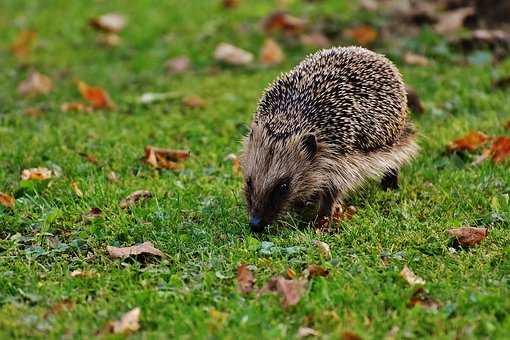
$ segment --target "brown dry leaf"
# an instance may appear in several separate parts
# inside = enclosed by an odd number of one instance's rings
[[[349,331],[344,331],[341,336],[341,339],[344,340],[362,340],[361,336],[360,336],[353,332]]]
[[[180,57],[173,58],[166,61],[165,66],[167,73],[172,74],[178,74],[183,73],[189,69],[191,65],[190,66],[190,61],[188,57],[184,56],[178,56]]]
[[[352,39],[357,43],[361,45],[366,46],[372,44],[376,40],[378,36],[378,32],[372,27],[368,25],[363,25],[348,29],[344,32],[345,36],[346,36]]]
[[[306,289],[307,284],[307,280],[289,280],[280,276],[272,278],[264,287],[262,287],[259,293],[272,292],[278,292],[282,298],[282,305],[286,308],[297,304],[300,300]]]
[[[305,277],[309,278],[318,277],[325,277],[329,275],[329,270],[326,269],[318,265],[312,264],[307,267],[304,272],[303,271]]]
[[[33,31],[20,31],[17,35],[13,43],[11,44],[10,49],[11,53],[20,58],[25,57],[30,54],[31,48],[37,36],[37,33]]]
[[[235,176],[241,174],[241,166],[240,159],[235,154],[231,153],[225,157],[225,160],[230,161],[232,164],[232,170]]]
[[[484,134],[480,132],[476,131],[470,131],[467,135],[454,141],[448,145],[448,149],[453,152],[454,151],[473,151],[483,144],[488,140],[488,137]]]
[[[139,190],[132,193],[125,198],[120,202],[119,206],[124,209],[129,207],[139,202],[144,201],[152,197],[152,193],[146,190]]]
[[[161,168],[173,170],[177,170],[181,169],[181,165],[177,162],[187,159],[189,156],[189,152],[184,150],[178,150],[159,148],[154,147],[149,145],[145,149],[145,153],[144,162],[149,164],[156,168]]]
[[[260,63],[264,65],[275,65],[281,63],[285,59],[285,55],[283,51],[276,41],[269,38],[265,40],[265,41],[261,49],[260,54]]]
[[[411,271],[407,265],[406,264],[400,273],[400,276],[404,278],[411,286],[418,285],[423,285],[425,284],[425,280],[415,274]]]
[[[107,252],[111,258],[124,258],[135,255],[139,255],[143,254],[152,255],[160,257],[166,257],[161,251],[154,247],[153,243],[147,240],[146,242],[132,246],[128,247],[117,247],[107,246]]]
[[[122,40],[118,34],[114,33],[103,33],[99,35],[98,34],[97,41],[100,45],[103,45],[109,47],[116,47],[121,45],[122,41]]]
[[[115,334],[127,334],[132,333],[138,331],[140,327],[139,322],[140,313],[141,311],[139,307],[136,307],[122,316],[121,320],[110,322],[109,327],[110,331]]]
[[[73,302],[67,299],[65,299],[62,301],[52,305],[49,310],[45,311],[44,317],[46,320],[49,316],[53,315],[58,314],[64,311],[69,311],[73,309],[74,309],[75,305]]]
[[[93,277],[97,274],[95,273],[96,272],[88,271],[75,270],[70,273],[71,278],[72,277],[83,277],[88,278]]]
[[[330,46],[332,44],[329,38],[323,34],[319,32],[313,32],[309,34],[302,34],[300,37],[300,41],[302,45],[310,47],[319,48],[326,48]]]
[[[127,22],[126,18],[122,15],[117,13],[107,13],[96,18],[90,19],[89,24],[94,28],[103,32],[116,33],[120,32],[125,26]]]
[[[242,293],[249,293],[249,292],[253,291],[254,287],[255,280],[252,271],[245,265],[240,265],[237,269],[237,284],[238,290]]]
[[[0,204],[8,208],[14,208],[15,204],[15,198],[5,193],[1,192],[0,193]]]
[[[43,167],[40,167],[36,168],[24,169],[21,174],[21,179],[24,180],[44,180],[53,177],[53,172],[49,169]]]
[[[41,116],[43,113],[41,109],[33,107],[30,107],[25,109],[24,114],[26,116],[34,118]]]
[[[92,207],[85,215],[85,218],[92,219],[98,218],[102,214],[102,210],[100,208],[96,207]]]
[[[423,287],[419,287],[412,295],[408,304],[408,307],[413,307],[417,305],[419,305],[423,307],[428,309],[432,309],[436,310],[440,307],[440,303],[436,300],[426,293],[425,289]]]
[[[499,163],[503,161],[510,156],[510,138],[508,137],[503,136],[501,137],[497,137],[493,142],[491,150],[492,155],[492,159],[495,163]],[[509,124],[507,125],[510,125],[510,121]]]
[[[83,98],[90,102],[90,103],[94,109],[98,109],[105,108],[111,109],[115,108],[115,105],[105,90],[99,87],[94,87],[89,85],[82,81],[78,80],[77,83],[77,87],[79,91]]]
[[[60,109],[63,112],[82,112],[80,111],[87,112],[92,112],[93,108],[84,104],[80,102],[72,102],[68,103],[65,103],[61,104]]]
[[[487,237],[487,228],[466,227],[462,227],[448,230],[449,235],[455,238],[456,242],[461,246],[466,246],[468,247],[473,246],[479,243]]]
[[[438,18],[438,22],[434,26],[435,31],[441,34],[447,34],[452,33],[458,30],[463,27],[464,22],[466,18],[475,14],[475,11],[473,7],[462,7],[441,14]]]
[[[51,78],[40,73],[36,71],[32,71],[28,76],[26,80],[22,81],[19,85],[17,89],[18,93],[23,96],[28,96],[47,95],[52,90],[53,86]]]
[[[238,6],[240,2],[240,0],[223,0],[222,3],[223,7],[226,8],[230,8],[228,9],[234,8]]]
[[[403,58],[405,63],[409,65],[419,66],[426,67],[426,66],[430,66],[431,63],[429,59],[423,55],[417,54],[410,52],[406,52]]]
[[[191,96],[186,96],[182,101],[183,105],[190,108],[203,108],[207,106],[207,104],[205,100],[201,97],[197,95],[189,95]]]
[[[410,112],[418,113],[420,114],[424,112],[424,108],[418,95],[416,91],[412,88],[408,86],[406,86],[407,100],[408,108],[412,111]]]
[[[265,18],[262,24],[264,31],[268,34],[275,32],[282,32],[287,35],[296,35],[304,31],[306,27],[306,20],[296,17],[290,15],[282,11],[278,11],[271,14]]]
[[[318,250],[321,255],[322,256],[328,259],[331,259],[332,255],[331,254],[330,246],[326,243],[318,240],[313,240],[312,242],[313,244]]]
[[[247,65],[253,62],[254,58],[253,54],[249,52],[237,47],[227,43],[221,42],[216,48],[214,53],[214,57],[217,61],[232,65],[240,66],[241,65]]]
[[[298,329],[297,336],[299,338],[303,338],[312,336],[313,337],[317,337],[321,335],[318,331],[309,327],[302,326]]]
[[[73,180],[74,181],[71,181],[70,185],[75,194],[79,197],[83,197],[83,193],[78,186],[77,182]]]
[[[292,279],[297,277],[297,275],[295,271],[291,268],[289,268],[291,267],[287,268],[287,273],[286,271],[287,277],[287,278]]]

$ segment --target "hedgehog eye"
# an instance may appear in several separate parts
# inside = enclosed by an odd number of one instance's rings
[[[290,178],[285,178],[281,180],[277,183],[276,190],[279,196],[282,196],[287,195],[290,190]]]

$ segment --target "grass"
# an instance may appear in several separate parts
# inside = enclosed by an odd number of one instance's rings
[[[470,156],[445,155],[445,144],[474,128],[491,135],[509,134],[502,127],[509,118],[509,92],[491,90],[491,79],[510,70],[509,59],[495,66],[479,63],[458,63],[459,56],[428,30],[397,48],[381,44],[375,47],[391,56],[399,65],[407,82],[418,90],[428,112],[413,118],[420,131],[421,156],[403,170],[401,190],[383,193],[374,183],[349,199],[359,210],[352,220],[340,222],[338,233],[318,235],[311,229],[300,229],[290,216],[270,234],[258,236],[249,233],[241,193],[242,179],[234,174],[225,155],[239,152],[239,141],[256,106],[256,100],[268,83],[313,50],[284,44],[288,59],[275,68],[252,67],[247,69],[217,67],[212,57],[215,44],[225,40],[256,53],[264,38],[258,27],[259,20],[274,9],[273,1],[245,2],[235,10],[225,11],[214,1],[129,1],[58,1],[46,2],[7,0],[0,5],[0,29],[3,33],[0,63],[0,190],[17,196],[16,209],[0,208],[0,338],[58,337],[89,338],[133,307],[141,307],[141,330],[133,338],[293,338],[300,326],[307,325],[334,339],[349,331],[366,338],[382,338],[393,330],[398,338],[505,338],[510,332],[510,218],[508,162],[498,166],[487,162],[478,167],[469,166]],[[311,262],[331,269],[328,278],[314,278],[299,305],[283,310],[277,296],[243,296],[236,290],[236,266],[242,262],[256,266],[257,287],[290,268],[299,273]],[[78,79],[106,88],[118,105],[118,110],[89,113],[62,113],[59,104],[79,99],[73,80]],[[96,34],[85,24],[89,18],[111,11],[127,14],[130,23],[121,34],[123,44],[115,50],[96,46]],[[146,144],[192,150],[182,172],[156,171],[139,162]],[[109,259],[104,248],[108,245],[125,246],[150,240],[170,257],[144,265],[138,261]],[[317,16],[334,13],[345,26],[365,19],[345,3],[334,1],[308,5],[295,1],[288,8],[297,15]],[[442,305],[438,310],[407,306],[413,290],[398,275],[405,264],[426,280],[425,290]],[[490,227],[488,238],[474,249],[453,251],[445,230],[465,225]],[[32,68],[53,77],[56,89],[46,97],[26,99],[16,94],[16,87]],[[201,95],[209,103],[205,109],[188,109],[175,99],[142,107],[131,100],[145,92],[170,92]],[[9,55],[8,46],[20,30],[31,29],[38,31],[36,47],[26,62]],[[28,185],[20,183],[20,170],[37,166],[60,167],[63,176],[48,181]],[[195,70],[175,77],[164,74],[164,60],[184,53],[190,57]],[[118,207],[119,200],[138,188],[151,190],[155,197],[127,212]],[[400,55],[407,48],[429,55],[436,62],[426,69],[402,65]],[[331,245],[333,260],[322,259],[311,242],[317,238]],[[100,219],[86,221],[82,215],[94,206],[104,210]],[[22,115],[26,107],[39,107],[45,113],[37,119]],[[98,273],[93,278],[72,278],[69,273],[76,269]],[[269,254],[261,254],[261,241],[271,241],[275,246]],[[74,179],[85,194],[78,198],[69,186]],[[106,175],[113,170],[121,177],[117,183],[109,182]],[[61,312],[54,310],[66,301],[74,306]],[[90,163],[81,154],[94,154],[99,163]]]

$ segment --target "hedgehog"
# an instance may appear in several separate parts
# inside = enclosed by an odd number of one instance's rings
[[[396,66],[384,56],[364,48],[351,46],[326,49],[310,55],[290,71],[277,78],[263,93],[251,123],[249,134],[244,138],[241,162],[245,182],[244,189],[251,231],[262,232],[269,226],[285,211],[300,208],[312,202],[318,202],[318,209],[314,222],[319,226],[331,221],[335,210],[346,196],[371,179],[381,179],[381,185],[386,189],[398,188],[398,177],[400,168],[414,157],[419,149],[415,141],[416,132],[408,117],[406,90],[402,77]]]

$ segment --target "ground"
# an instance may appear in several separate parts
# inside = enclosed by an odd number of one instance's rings
[[[374,182],[348,199],[358,210],[352,219],[340,222],[337,232],[318,234],[311,228],[302,228],[291,215],[267,235],[250,234],[242,196],[242,178],[234,173],[225,155],[240,152],[240,142],[261,92],[271,80],[314,50],[297,45],[284,45],[287,59],[278,67],[219,67],[212,57],[215,46],[223,40],[257,53],[264,38],[258,22],[275,8],[273,1],[242,2],[238,8],[226,11],[215,1],[94,1],[6,1],[0,5],[0,28],[2,35],[0,70],[0,191],[17,196],[15,209],[0,208],[0,337],[85,338],[104,333],[105,326],[136,306],[141,308],[140,330],[132,338],[293,338],[301,326],[311,327],[326,337],[337,338],[348,331],[363,338],[381,338],[392,333],[398,338],[503,338],[510,333],[510,219],[508,162],[497,166],[489,161],[471,167],[471,157],[446,154],[445,145],[473,129],[492,135],[504,135],[510,102],[508,92],[491,89],[491,77],[510,71],[509,59],[494,66],[483,61],[484,53],[475,54],[468,63],[458,62],[457,55],[428,29],[404,47],[427,55],[435,62],[429,67],[405,66],[398,52],[382,45],[373,47],[387,53],[399,66],[407,83],[416,88],[427,110],[412,117],[420,133],[421,153],[413,163],[403,169],[400,190],[384,192]],[[236,284],[236,269],[239,264],[254,265],[257,288],[291,268],[298,274],[311,263],[330,269],[329,276],[312,279],[299,305],[284,309],[277,295],[239,294]],[[118,108],[91,112],[61,112],[61,103],[81,100],[73,81],[78,79],[107,89]],[[122,12],[130,21],[121,33],[122,45],[116,48],[98,47],[95,33],[87,24],[87,19],[111,11]],[[156,170],[140,162],[146,144],[191,150],[191,155],[180,172]],[[364,19],[342,2],[302,3],[294,0],[287,8],[295,15],[317,16],[334,12],[345,26]],[[127,246],[150,240],[169,257],[144,263],[135,259],[122,261],[109,258],[105,246]],[[17,86],[33,68],[53,78],[55,88],[48,96],[25,98],[16,93]],[[446,230],[466,225],[490,228],[487,239],[471,250],[453,248]],[[405,264],[426,281],[424,290],[441,305],[436,309],[408,305],[414,289],[398,275]],[[146,92],[170,92],[186,95],[196,94],[208,101],[204,109],[185,108],[178,99],[146,105],[136,104],[133,99]],[[39,32],[35,48],[24,62],[11,55],[7,49],[19,31],[29,29]],[[33,184],[20,183],[21,170],[39,166],[61,168],[62,176]],[[164,61],[183,53],[191,59],[194,69],[181,75],[166,75]],[[155,197],[129,210],[119,209],[118,202],[132,191],[149,189]],[[318,239],[331,246],[332,260],[321,257],[311,241]],[[102,209],[102,216],[92,221],[82,218],[93,206]],[[29,107],[39,107],[44,113],[36,119],[22,114]],[[73,270],[96,272],[93,277],[70,277]],[[69,187],[74,179],[83,192],[81,199]],[[117,173],[120,181],[110,182],[106,177],[111,170]],[[83,154],[95,155],[97,164],[87,161]]]

